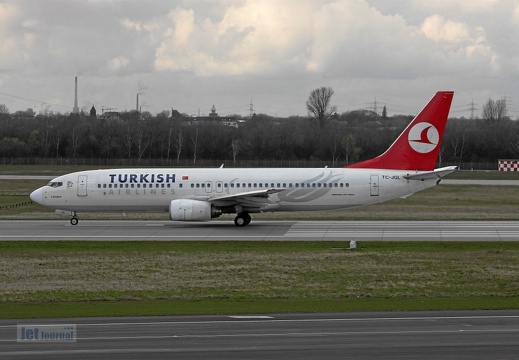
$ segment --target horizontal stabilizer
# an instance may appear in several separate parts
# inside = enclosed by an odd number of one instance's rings
[[[445,176],[457,170],[458,166],[449,166],[451,167],[446,167],[433,170],[434,171],[415,173],[417,174],[408,174],[404,176],[405,179],[412,180],[417,180],[422,181],[432,179],[440,179]]]

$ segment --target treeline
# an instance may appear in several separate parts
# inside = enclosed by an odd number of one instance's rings
[[[174,165],[176,161],[190,159],[195,167],[197,159],[238,159],[323,160],[335,166],[343,165],[379,155],[390,145],[411,120],[412,116],[383,117],[369,111],[361,110],[334,115],[322,125],[312,118],[301,117],[277,118],[259,114],[240,124],[238,128],[227,126],[216,120],[198,123],[191,118],[171,118],[165,112],[153,117],[150,113],[126,112],[106,119],[74,114],[69,115],[35,116],[32,112],[0,113],[0,157],[78,158],[129,159],[167,159]],[[505,118],[485,120],[452,119],[448,122],[441,153],[441,162],[447,163],[476,162],[495,162],[501,158],[519,158],[519,122]]]

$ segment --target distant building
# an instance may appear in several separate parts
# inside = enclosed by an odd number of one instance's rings
[[[172,119],[182,119],[183,117],[183,116],[178,110],[172,109],[171,116]]]
[[[96,110],[94,106],[93,105],[90,111],[90,117],[96,117]]]
[[[226,126],[237,128],[245,123],[245,119],[240,119],[236,116],[230,116],[222,117],[217,114],[215,105],[213,105],[210,114],[207,116],[193,116],[191,117],[182,115],[176,110],[172,109],[172,113],[171,118],[177,120],[177,119],[186,121],[190,125],[206,124],[215,123],[221,123]]]
[[[99,116],[99,119],[105,120],[109,120],[118,121],[122,122],[123,120],[119,112],[109,111],[105,112],[103,114]]]
[[[218,114],[216,113],[216,109],[214,105],[214,103],[211,109],[211,113],[209,115],[210,118],[218,118]]]

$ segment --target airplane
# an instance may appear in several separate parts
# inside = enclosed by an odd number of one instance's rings
[[[355,207],[379,203],[398,198],[405,198],[417,192],[437,185],[444,176],[456,170],[457,166],[435,168],[454,92],[450,91],[439,91],[410,123],[384,153],[374,158],[340,168],[225,168],[161,168],[107,169],[76,172],[57,177],[45,186],[37,189],[29,195],[32,200],[44,206],[55,209],[56,214],[71,216],[71,225],[78,225],[78,212],[117,212],[144,211],[169,212],[169,218],[174,221],[208,221],[224,214],[236,214],[234,222],[237,227],[249,225],[253,213],[284,211],[320,211]]]

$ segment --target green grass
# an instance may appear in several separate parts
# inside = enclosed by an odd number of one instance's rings
[[[370,311],[405,311],[448,310],[490,310],[517,309],[518,298],[475,297],[458,299],[447,298],[419,299],[308,299],[301,300],[285,299],[255,299],[251,301],[236,301],[215,299],[197,300],[162,300],[130,301],[96,301],[74,302],[31,303],[3,303],[0,318],[55,318],[78,317],[153,316],[203,315],[226,314],[253,314],[311,312],[347,312]]]
[[[158,315],[291,312],[453,309],[490,309],[519,308],[519,242],[377,242],[361,243],[358,251],[337,250],[345,245],[340,242],[212,242],[208,241],[154,242],[60,242],[0,242],[0,271],[3,286],[0,290],[1,318],[21,317]]]

